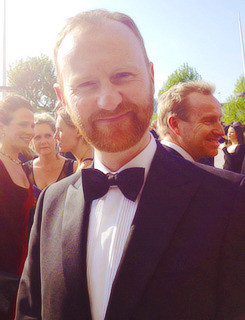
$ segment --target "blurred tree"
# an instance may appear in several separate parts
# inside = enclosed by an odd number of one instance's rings
[[[34,108],[35,112],[46,111],[51,112],[55,106],[56,99],[57,100],[53,85],[56,81],[56,77],[55,70],[52,60],[51,61],[47,55],[42,55],[38,57],[29,57],[25,60],[21,59],[12,65],[9,66],[8,74],[8,85],[16,88],[16,92],[24,97],[30,101]]]
[[[245,92],[245,79],[243,75],[238,78],[238,79],[235,85],[234,94],[228,97],[226,102],[224,103],[222,107],[223,115],[222,121],[224,121],[226,125],[232,122],[239,121],[245,124],[245,97],[238,95]]]
[[[195,69],[191,67],[186,63],[184,63],[181,67],[176,70],[169,76],[167,80],[163,85],[162,89],[159,91],[158,96],[159,97],[164,92],[165,92],[171,87],[176,84],[180,82],[185,82],[193,80],[193,81],[201,79],[201,75],[199,75]]]
[[[244,93],[245,91],[245,78],[242,74],[238,79],[236,85],[235,83],[235,88],[234,93],[237,94]]]

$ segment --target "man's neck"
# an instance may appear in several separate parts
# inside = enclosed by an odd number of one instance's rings
[[[179,145],[177,141],[176,141],[170,137],[164,137],[164,139],[160,142],[164,145],[166,141],[166,145],[170,147],[176,151],[184,158],[190,161],[195,161],[191,155],[183,148]],[[171,143],[171,145],[169,144],[167,143]]]
[[[130,148],[126,150],[120,152],[114,153],[104,152],[99,150],[95,150],[95,152],[100,162],[112,172],[116,172],[117,171],[127,163],[137,156],[140,152],[144,150],[149,143],[151,138],[150,133],[147,131],[142,138],[137,144]]]

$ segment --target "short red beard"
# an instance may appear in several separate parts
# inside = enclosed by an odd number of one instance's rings
[[[84,121],[80,115],[76,120],[78,126],[83,136],[95,149],[106,152],[112,152],[112,153],[124,151],[132,147],[137,144],[149,128],[150,122],[154,107],[153,93],[150,93],[144,105],[137,105],[124,97],[122,102],[115,110],[111,111],[100,109],[92,114],[87,121]],[[128,117],[123,126],[118,124],[113,124],[102,130],[96,120],[104,119],[128,113]],[[74,112],[72,116],[76,116]]]

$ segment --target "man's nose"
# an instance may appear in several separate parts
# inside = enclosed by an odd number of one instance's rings
[[[97,99],[97,104],[99,108],[108,110],[112,110],[116,109],[118,105],[122,102],[122,96],[121,94],[116,87],[112,84],[104,84],[106,85],[102,85],[100,90],[99,91]]]
[[[215,131],[217,135],[221,136],[225,135],[224,129],[222,125],[219,123],[217,123],[217,127],[216,127]]]

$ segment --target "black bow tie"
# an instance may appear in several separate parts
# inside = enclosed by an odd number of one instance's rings
[[[84,194],[86,200],[91,201],[99,198],[103,196],[107,193],[110,186],[117,185],[126,198],[132,201],[135,201],[142,186],[144,181],[144,175],[145,169],[140,167],[132,168],[126,169],[117,174],[110,174],[112,173],[105,174],[100,171],[96,169],[90,168],[82,170],[82,179]]]

